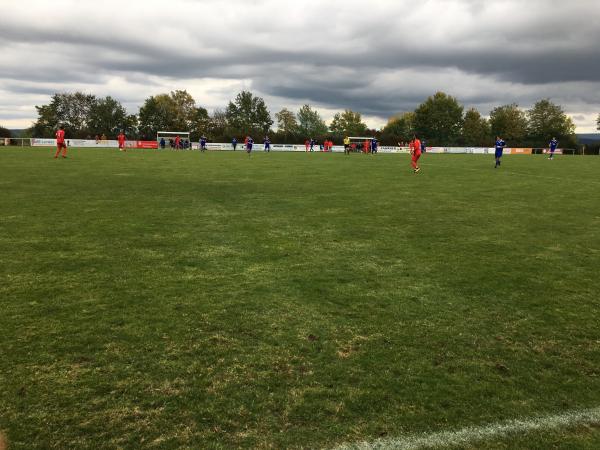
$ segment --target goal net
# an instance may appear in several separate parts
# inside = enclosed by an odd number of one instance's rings
[[[349,137],[350,143],[350,150],[354,152],[362,152],[367,153],[371,151],[371,143],[374,138],[372,137]]]
[[[156,140],[157,140],[159,150],[160,149],[182,149],[186,150],[192,148],[190,137],[190,132],[178,131],[158,131]],[[176,138],[179,137],[179,140]]]

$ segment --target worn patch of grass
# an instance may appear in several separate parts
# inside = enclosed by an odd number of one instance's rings
[[[315,154],[171,153],[70,149],[70,159],[54,161],[46,149],[0,151],[0,424],[13,448],[314,448],[396,434],[435,431],[600,405],[600,335],[598,331],[600,239],[600,160],[590,157],[563,157],[550,162],[540,157],[508,156],[498,171],[489,157],[469,155],[424,155],[422,174],[412,175],[407,155],[380,155],[376,157]],[[489,444],[490,448],[578,447],[598,443],[598,429],[586,427]]]

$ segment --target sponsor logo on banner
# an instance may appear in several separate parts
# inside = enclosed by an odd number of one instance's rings
[[[511,148],[510,154],[524,154],[531,155],[532,153],[532,148]]]
[[[409,153],[409,149],[408,147],[388,146],[378,146],[378,153],[384,153],[388,154],[395,153]]]
[[[136,141],[136,148],[141,149],[157,149],[158,147],[158,142],[156,141]]]
[[[31,145],[34,146],[56,146],[56,139],[46,139],[34,138],[32,139],[31,140]]]
[[[561,149],[556,149],[554,153],[556,155],[558,155],[563,154],[563,150]],[[545,154],[551,154],[550,149],[544,149],[543,152]]]
[[[72,147],[91,148],[114,148],[118,147],[117,141],[105,140],[100,141],[79,139],[66,139],[67,145]]]

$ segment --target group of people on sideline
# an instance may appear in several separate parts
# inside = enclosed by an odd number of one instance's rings
[[[326,139],[323,143],[319,144],[319,143],[316,139],[310,138],[312,139],[306,139],[304,145],[305,143],[305,152],[313,152],[318,145],[320,151],[331,152],[334,145],[332,139]]]
[[[421,156],[426,150],[426,142],[415,135],[408,145],[411,156],[411,167],[416,174],[421,170],[418,162]],[[57,149],[54,158],[56,159],[60,156],[67,159],[67,145],[64,128],[61,124],[55,134]],[[306,152],[313,152],[318,144],[320,151],[331,152],[334,145],[332,139],[327,139],[321,144],[312,138],[305,141]],[[169,148],[176,150],[193,148],[189,139],[182,139],[177,134],[174,139],[168,138]],[[362,138],[362,152],[375,155],[378,151],[378,140],[374,138]],[[506,142],[498,135],[495,142],[495,168],[500,168],[501,160]],[[348,154],[353,151],[360,151],[361,142],[352,142],[351,137],[345,137],[343,141],[344,145],[344,153]],[[557,138],[553,137],[549,143],[549,155],[548,159],[553,160],[558,146]],[[244,138],[244,149],[250,156],[254,145],[254,140],[249,135]],[[126,151],[126,136],[122,130],[117,137],[119,151]],[[199,138],[199,148],[203,153],[207,148],[208,139],[204,135]],[[263,140],[263,149],[266,153],[271,151],[271,139],[266,135]],[[161,137],[158,144],[160,149],[165,149],[167,144],[165,138]],[[237,138],[234,137],[231,142],[232,147],[235,152],[238,144]],[[106,135],[96,136],[97,143],[105,139]],[[398,142],[399,147],[404,147],[405,143]]]

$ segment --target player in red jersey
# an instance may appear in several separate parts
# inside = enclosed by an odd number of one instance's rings
[[[62,157],[66,159],[67,147],[65,140],[65,135],[64,126],[60,125],[59,130],[57,130],[55,135],[57,144],[57,150],[54,157],[56,159],[59,155],[62,148]]]
[[[415,134],[413,141],[410,142],[409,146],[412,157],[411,165],[413,169],[414,173],[420,172],[420,168],[418,164],[418,161],[421,155],[421,142]]]
[[[120,133],[117,137],[119,148],[120,151],[126,151],[125,143],[126,141],[126,137],[123,132],[122,129]]]
[[[177,150],[181,149],[181,140],[178,134],[175,139],[175,150]]]

